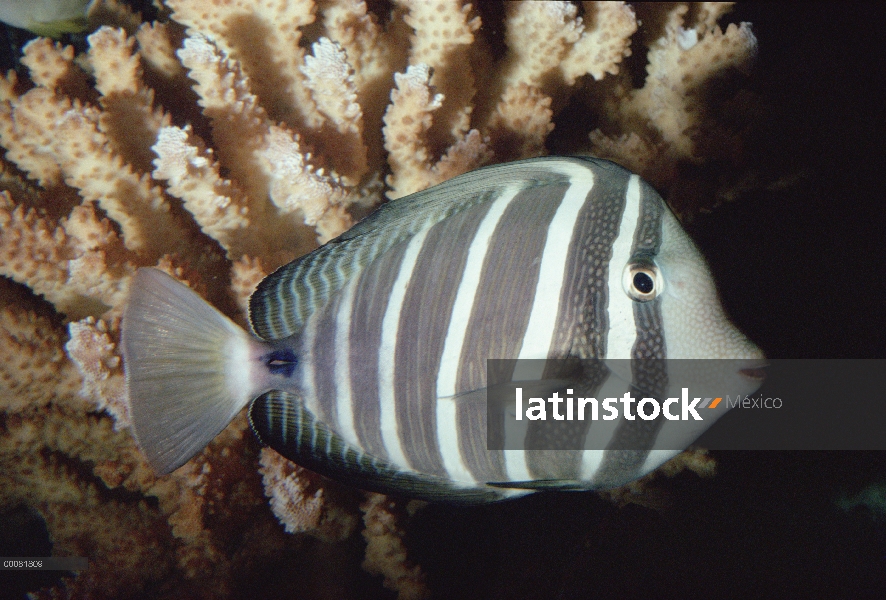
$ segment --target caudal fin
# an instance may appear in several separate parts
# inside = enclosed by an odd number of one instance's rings
[[[242,329],[183,284],[159,270],[143,267],[134,277],[122,323],[122,343],[130,412],[136,440],[154,469],[162,474],[175,470],[204,448],[252,398],[253,390],[250,381],[250,354],[257,343]]]

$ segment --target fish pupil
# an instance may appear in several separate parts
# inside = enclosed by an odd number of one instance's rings
[[[298,363],[298,359],[291,350],[275,350],[264,357],[264,362],[270,373],[283,376],[287,378],[291,377]]]
[[[644,294],[650,293],[654,287],[654,283],[652,279],[648,274],[641,272],[634,274],[633,283],[638,291]]]

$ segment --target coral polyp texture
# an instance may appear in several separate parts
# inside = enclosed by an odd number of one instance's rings
[[[589,153],[615,160],[647,177],[665,193],[677,185],[681,166],[735,162],[743,132],[723,125],[722,105],[742,100],[707,93],[711,83],[740,74],[753,57],[756,42],[747,24],[717,25],[730,4],[713,3],[628,6],[623,3],[516,2],[474,5],[452,0],[376,2],[349,0],[165,0],[151,23],[117,2],[95,2],[85,51],[42,37],[25,45],[19,68],[0,79],[0,409],[0,508],[25,506],[43,518],[57,556],[89,556],[90,569],[35,593],[36,597],[126,597],[150,589],[152,597],[234,597],[251,569],[284,556],[318,562],[328,597],[355,595],[334,571],[352,559],[325,560],[361,529],[367,541],[364,568],[406,599],[428,594],[421,567],[410,562],[402,531],[406,512],[398,502],[333,484],[258,446],[241,414],[201,455],[167,477],[156,477],[132,440],[126,408],[119,325],[129,282],[138,267],[154,266],[185,282],[243,326],[248,297],[263,276],[348,229],[372,208],[486,164],[558,152]],[[711,195],[672,197],[678,211],[688,214],[716,203]],[[583,114],[577,127],[567,115]]]

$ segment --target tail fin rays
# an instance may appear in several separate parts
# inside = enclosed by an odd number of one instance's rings
[[[253,392],[250,375],[250,358],[252,346],[257,344],[246,332],[187,287],[161,271],[154,269],[140,269],[134,277],[122,324],[122,343],[130,412],[136,440],[155,470],[162,474],[175,470],[203,449],[252,398]]]

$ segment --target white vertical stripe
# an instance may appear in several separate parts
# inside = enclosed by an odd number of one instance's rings
[[[382,323],[382,329],[378,357],[378,379],[381,437],[388,455],[394,464],[407,468],[411,463],[406,457],[401,444],[396,415],[396,406],[398,401],[402,402],[408,399],[395,399],[395,357],[401,310],[419,253],[425,241],[429,229],[424,229],[413,236],[408,244],[391,290]]]
[[[344,287],[336,318],[335,353],[336,410],[337,422],[334,428],[344,439],[353,444],[359,446],[359,438],[355,427],[352,401],[353,397],[350,368],[350,333],[351,315],[357,287],[355,277]]]
[[[578,215],[594,185],[594,175],[589,168],[569,163],[550,166],[569,176],[569,187],[548,228],[547,236],[539,270],[539,277],[528,324],[522,343],[518,359],[532,359],[547,358],[553,341],[559,309],[562,290],[567,269],[567,259]],[[539,372],[526,377],[529,373],[521,372],[521,379],[540,379],[543,364],[538,362]]]
[[[443,465],[451,480],[458,484],[475,484],[476,480],[462,459],[458,437],[459,433],[457,414],[457,408],[458,398],[451,397],[437,398],[436,409],[436,424],[438,444]]]
[[[516,450],[503,450],[505,465],[506,479],[509,481],[529,481],[533,478],[529,470],[526,451],[521,449]],[[522,443],[525,444],[525,437]]]
[[[504,464],[506,479],[510,481],[527,481],[532,479],[526,459],[526,453],[524,449],[505,449],[503,453]],[[511,418],[516,417],[516,406],[513,411],[509,407],[505,418],[509,420],[505,429],[504,447],[525,448],[530,422],[525,415],[521,415],[521,421],[510,421]],[[528,397],[524,399],[523,408],[525,412]],[[518,367],[526,363],[527,361],[517,362]],[[515,373],[514,380],[518,379]]]
[[[636,327],[633,310],[633,301],[626,293],[623,286],[623,271],[631,256],[631,251],[639,217],[640,199],[640,178],[636,175],[631,175],[627,188],[625,207],[619,227],[618,234],[613,244],[608,279],[608,311],[609,327],[606,343],[606,359],[630,359],[632,350],[636,337]]]
[[[506,187],[493,202],[480,224],[469,247],[466,263],[456,295],[447,331],[437,377],[437,400],[436,411],[437,439],[443,464],[452,481],[475,482],[474,478],[461,457],[458,435],[456,403],[450,398],[456,394],[457,377],[466,332],[490,241],[496,227],[508,205],[521,190],[518,185]]]

